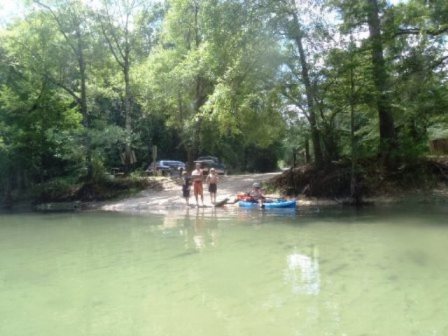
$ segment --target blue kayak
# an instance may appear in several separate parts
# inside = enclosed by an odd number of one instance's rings
[[[296,208],[296,200],[274,199],[274,200],[266,202],[263,203],[261,207],[267,209],[291,208]],[[260,204],[256,202],[244,201],[238,201],[239,207],[246,208],[259,208]]]

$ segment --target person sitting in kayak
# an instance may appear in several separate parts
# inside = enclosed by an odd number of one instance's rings
[[[252,189],[249,193],[250,200],[253,202],[257,202],[261,204],[265,199],[265,197],[262,191],[260,183],[256,182],[255,182]]]

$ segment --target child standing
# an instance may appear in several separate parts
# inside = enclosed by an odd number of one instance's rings
[[[187,206],[189,206],[190,191],[191,185],[191,178],[188,176],[186,171],[183,171],[182,174],[183,183],[182,186],[182,193],[184,198],[185,198]]]
[[[216,202],[217,184],[219,180],[218,176],[214,168],[211,168],[209,174],[207,175],[206,182],[209,186],[209,188],[211,203],[213,204],[217,203]]]

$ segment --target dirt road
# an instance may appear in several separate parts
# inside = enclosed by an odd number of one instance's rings
[[[169,209],[184,209],[186,206],[185,201],[182,197],[181,186],[181,180],[177,178],[160,177],[160,181],[163,186],[163,191],[157,191],[149,189],[145,190],[130,198],[114,202],[109,202],[100,207],[101,209],[107,211],[134,212],[158,212]],[[262,174],[233,175],[225,176],[220,176],[220,181],[218,185],[217,200],[221,200],[227,197],[233,197],[239,192],[245,192],[251,190],[253,182],[264,182],[281,173],[266,173]],[[204,205],[211,208],[212,206],[206,185],[204,183]],[[190,200],[191,205],[196,203],[193,194]]]

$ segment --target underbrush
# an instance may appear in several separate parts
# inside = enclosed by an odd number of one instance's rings
[[[77,182],[61,178],[55,179],[38,185],[33,188],[33,196],[35,203],[50,202],[75,201],[100,201],[107,200],[134,194],[139,191],[149,188],[156,190],[162,190],[162,184],[155,179],[143,176],[132,175],[124,177],[106,177],[87,182]]]
[[[448,162],[442,158],[426,158],[404,163],[392,171],[385,170],[378,162],[376,158],[360,161],[356,168],[356,187],[359,194],[365,197],[383,195],[392,195],[411,191],[432,189],[441,183],[448,184]],[[290,169],[271,181],[272,188],[288,195],[303,195],[311,197],[332,198],[346,198],[351,196],[351,184],[352,170],[350,161],[342,161],[332,164],[322,169],[317,169],[311,164]]]
[[[77,191],[80,187],[80,185],[77,181],[72,178],[66,177],[60,177],[49,180],[45,182],[34,185],[31,190],[31,196],[34,202],[64,201],[68,201],[73,199]]]

